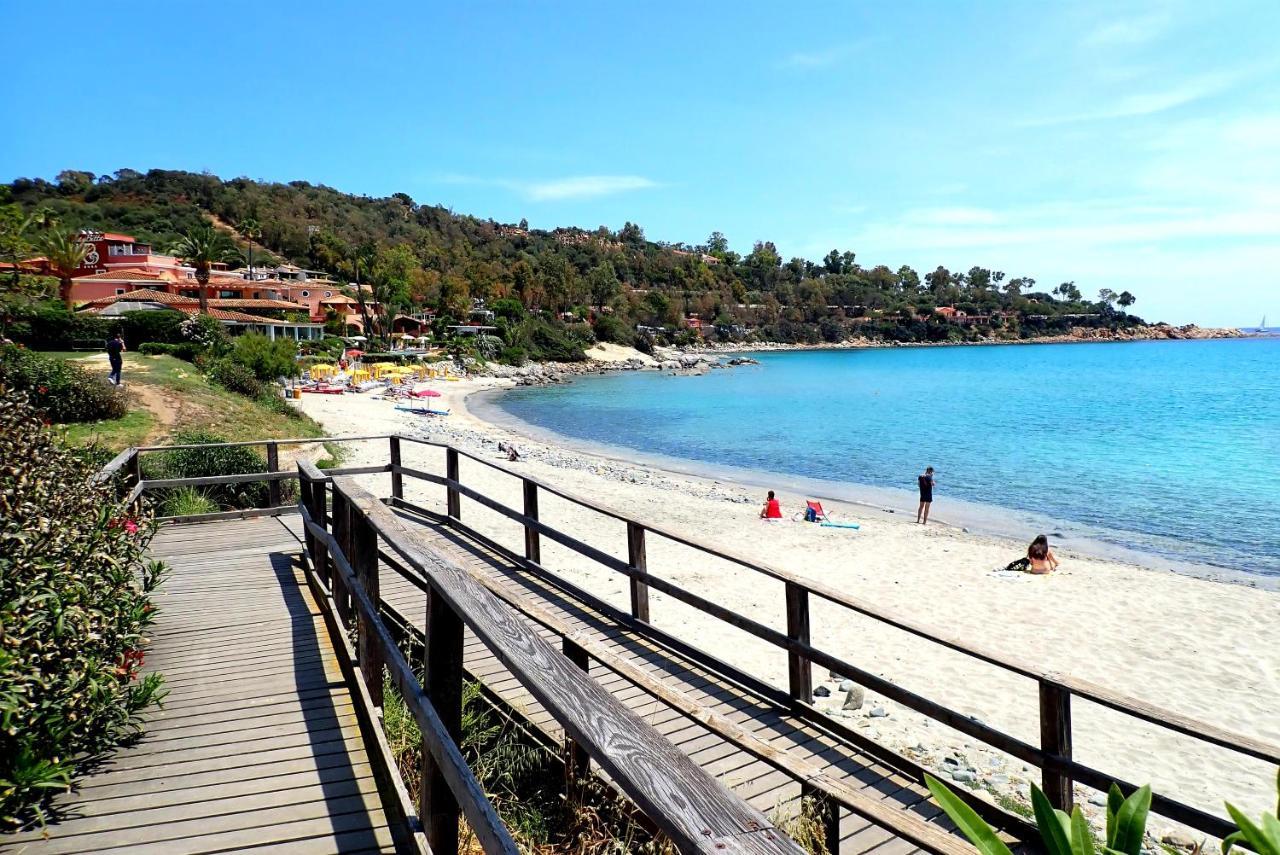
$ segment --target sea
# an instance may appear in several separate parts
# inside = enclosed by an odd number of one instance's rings
[[[484,415],[622,459],[797,493],[860,503],[901,514],[914,515],[916,478],[927,465],[936,468],[935,519],[985,533],[1024,537],[1045,532],[1061,548],[1234,580],[1280,582],[1280,337],[1216,340],[753,352],[759,364],[719,369],[697,377],[638,371],[586,377],[567,385],[517,388],[477,402]]]

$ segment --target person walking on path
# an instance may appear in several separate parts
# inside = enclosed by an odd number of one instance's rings
[[[122,353],[127,350],[120,333],[116,332],[107,342],[106,347],[111,370],[109,377],[111,384],[118,386],[122,384]]]
[[[917,515],[917,524],[927,524],[932,498],[933,489],[935,481],[933,466],[928,466],[924,473],[918,476],[918,483],[920,499]]]

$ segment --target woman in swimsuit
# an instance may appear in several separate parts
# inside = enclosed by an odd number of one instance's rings
[[[1028,567],[1027,572],[1039,575],[1047,574],[1057,569],[1059,563],[1050,548],[1047,537],[1043,534],[1036,537],[1029,546],[1027,554]]]

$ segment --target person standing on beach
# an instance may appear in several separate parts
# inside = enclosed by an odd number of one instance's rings
[[[924,473],[918,476],[918,483],[920,499],[917,515],[917,524],[927,524],[932,498],[933,489],[935,481],[933,466],[928,466]]]
[[[111,369],[109,379],[112,384],[118,386],[122,384],[122,353],[127,349],[118,330],[106,344],[106,348]]]

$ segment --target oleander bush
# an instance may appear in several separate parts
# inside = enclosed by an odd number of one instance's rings
[[[139,712],[163,698],[161,676],[141,674],[147,630],[155,616],[149,595],[163,578],[164,566],[143,557],[154,526],[149,514],[133,515],[119,502],[114,485],[89,483],[96,469],[89,455],[61,447],[26,394],[11,389],[0,392],[0,825],[11,827],[42,817],[49,798],[67,788],[82,765],[140,730]]]
[[[111,385],[104,377],[96,377],[76,364],[13,345],[0,346],[0,386],[25,392],[34,406],[43,412],[49,420],[59,423],[85,422],[120,418],[127,414],[127,400],[123,390]]]

